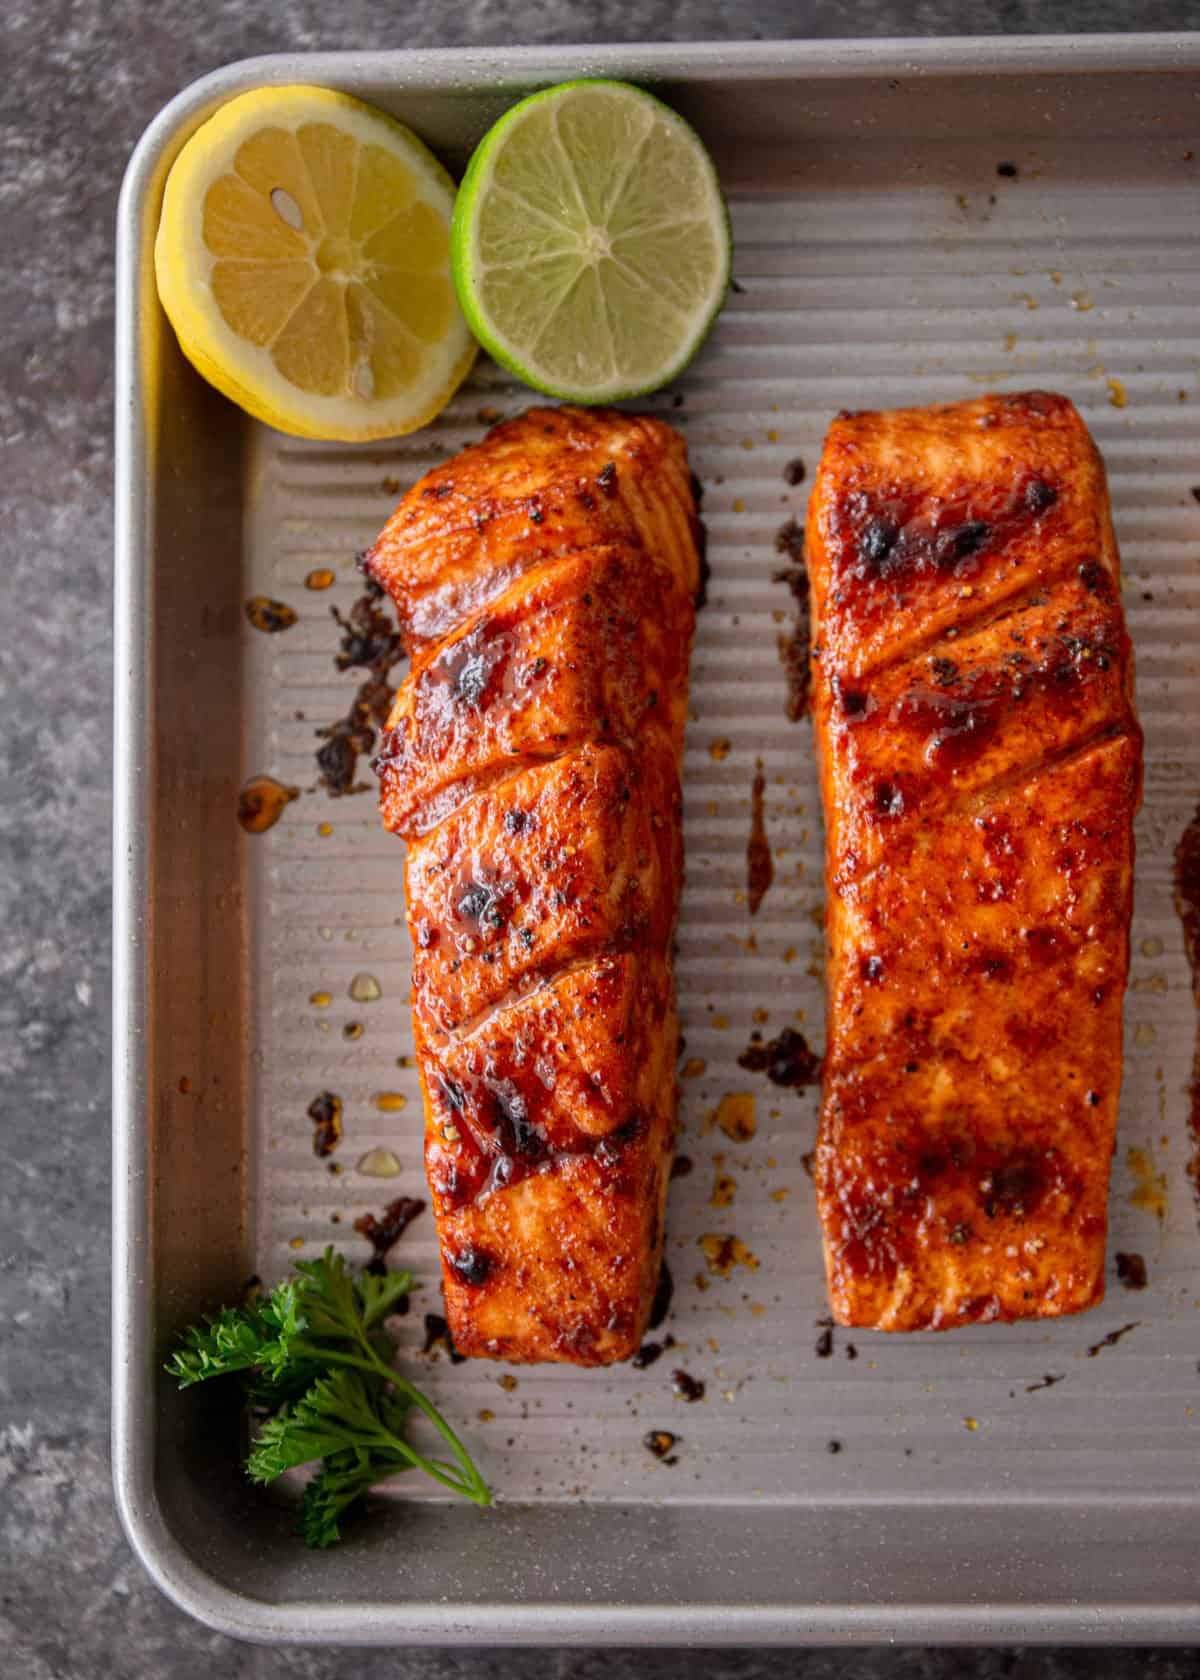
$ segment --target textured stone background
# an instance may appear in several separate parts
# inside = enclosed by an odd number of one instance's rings
[[[0,1076],[7,1145],[0,1208],[0,1674],[24,1680],[105,1676],[191,1680],[289,1675],[301,1680],[426,1676],[432,1680],[697,1674],[736,1680],[797,1674],[815,1680],[886,1676],[901,1680],[1200,1675],[1200,1659],[1188,1653],[870,1651],[851,1653],[367,1653],[252,1649],[211,1634],[162,1601],[130,1556],[113,1517],[108,1474],[108,1157],[112,243],[116,191],[129,150],[149,118],[179,86],[228,60],[279,49],[541,42],[1200,28],[1198,0],[806,0],[555,0],[410,0],[403,6],[352,0],[6,0],[0,19],[0,238],[0,433],[4,442],[0,544]]]

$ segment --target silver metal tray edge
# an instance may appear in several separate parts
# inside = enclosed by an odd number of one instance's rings
[[[126,171],[118,215],[116,433],[113,1200],[113,1463],[117,1506],[131,1546],[160,1588],[181,1607],[216,1629],[251,1640],[362,1644],[687,1644],[1107,1642],[1180,1643],[1200,1638],[1200,1591],[1166,1594],[1042,1595],[1036,1582],[1017,1594],[1000,1557],[993,1560],[995,1595],[987,1590],[988,1561],[970,1557],[970,1512],[938,1517],[949,1532],[961,1531],[966,1580],[943,1598],[907,1604],[856,1593],[819,1602],[626,1605],[607,1602],[355,1602],[351,1595],[321,1603],[308,1590],[311,1574],[274,1598],[237,1590],[182,1542],[164,1509],[156,1473],[155,1288],[151,1225],[156,1169],[147,1048],[156,1027],[148,1012],[148,971],[155,917],[149,787],[152,774],[155,646],[149,579],[156,513],[149,453],[155,444],[147,406],[157,399],[147,312],[157,309],[149,260],[159,192],[171,160],[189,133],[223,99],[262,83],[304,81],[361,88],[380,79],[417,96],[486,88],[506,103],[515,89],[595,71],[636,79],[719,81],[731,75],[768,82],[850,76],[1049,75],[1095,71],[1200,71],[1200,36],[1093,36],[921,41],[766,43],[278,55],[230,65],[187,88],[150,124]],[[1154,1499],[1138,1514],[1121,1513],[1129,1546],[1188,1548],[1198,1533],[1194,1500]],[[912,1510],[867,1506],[857,1516],[864,1557],[885,1572],[889,1548],[913,1521]],[[1086,1519],[1066,1500],[1055,1507],[1068,1529]],[[498,1514],[496,1544],[502,1544],[505,1519]]]

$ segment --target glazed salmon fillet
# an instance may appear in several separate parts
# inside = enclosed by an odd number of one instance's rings
[[[687,698],[687,669],[701,565],[696,500],[682,439],[662,422],[602,410],[532,409],[424,477],[404,498],[363,564],[394,600],[413,664],[397,695],[377,759],[384,826],[406,839],[407,920],[414,948],[413,1023],[426,1109],[426,1165],[440,1242],[448,1324],[455,1347],[465,1355],[602,1366],[631,1356],[643,1337],[661,1270],[664,1204],[675,1140],[677,1028],[670,954],[682,878],[680,769]]]
[[[829,431],[810,501],[806,537],[814,632],[814,721],[820,754],[827,854],[828,1028],[816,1176],[832,1314],[840,1324],[900,1331],[1077,1312],[1102,1299],[1108,1187],[1122,1072],[1122,1016],[1132,903],[1133,819],[1141,797],[1141,737],[1133,706],[1133,672],[1103,465],[1078,412],[1064,397],[1032,391],[925,409],[839,415]]]

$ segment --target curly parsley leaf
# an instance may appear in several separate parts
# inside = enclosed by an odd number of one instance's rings
[[[183,1388],[217,1376],[237,1374],[248,1403],[267,1413],[252,1443],[246,1468],[253,1481],[264,1484],[299,1466],[319,1461],[323,1464],[305,1494],[300,1518],[309,1545],[326,1546],[338,1539],[340,1516],[375,1482],[415,1468],[477,1504],[490,1503],[490,1492],[465,1447],[431,1400],[392,1367],[393,1345],[381,1326],[412,1288],[410,1273],[352,1276],[343,1258],[328,1248],[322,1259],[295,1263],[297,1277],[241,1308],[229,1308],[187,1331],[165,1367]],[[432,1458],[409,1442],[404,1432],[415,1410],[423,1414],[450,1449],[449,1459]]]

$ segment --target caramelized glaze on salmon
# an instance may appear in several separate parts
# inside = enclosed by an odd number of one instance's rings
[[[531,410],[428,475],[406,495],[364,564],[395,600],[413,662],[381,740],[378,764],[384,825],[407,839],[407,913],[414,949],[412,1012],[426,1108],[426,1163],[440,1239],[448,1324],[460,1352],[511,1360],[605,1364],[630,1356],[644,1333],[661,1265],[664,1202],[674,1142],[676,1019],[669,953],[683,872],[679,775],[700,554],[695,498],[681,439],[664,423],[609,411]]]
[[[820,749],[827,846],[828,1038],[816,1173],[832,1310],[839,1323],[901,1331],[1079,1311],[1102,1298],[1109,1170],[1121,1082],[1121,1033],[1132,896],[1133,820],[1141,793],[1141,739],[1132,704],[1133,673],[1103,466],[1080,417],[1066,398],[1035,392],[982,398],[947,408],[839,415],[828,436],[808,509],[807,550],[814,620],[814,721]]]

